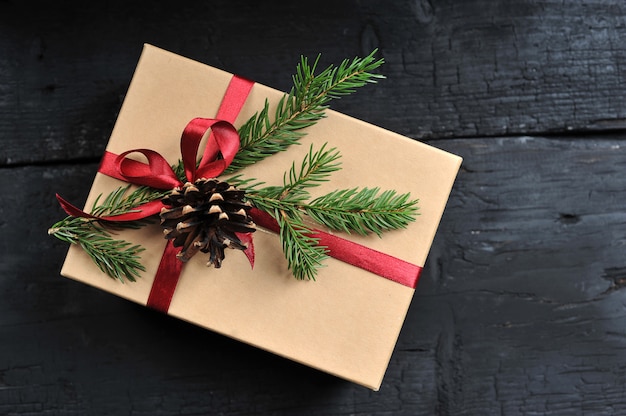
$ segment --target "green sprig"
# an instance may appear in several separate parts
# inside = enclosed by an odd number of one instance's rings
[[[97,221],[74,217],[68,217],[54,224],[47,232],[64,242],[79,245],[92,259],[97,266],[106,274],[122,282],[126,279],[133,282],[139,277],[140,271],[145,271],[145,267],[141,264],[139,255],[144,249],[140,246],[121,240],[114,239]]]
[[[149,218],[133,221],[109,221],[104,219],[76,217],[69,216],[53,225],[48,231],[48,233],[67,243],[79,245],[93,260],[96,265],[105,273],[111,277],[122,281],[126,280],[135,281],[141,271],[146,271],[141,263],[139,254],[145,249],[138,245],[133,245],[126,241],[113,238],[110,231],[123,228],[139,228],[151,222]],[[119,215],[138,211],[140,205],[159,199],[166,195],[169,191],[158,190],[147,187],[139,187],[129,192],[131,185],[117,189],[109,194],[100,202],[102,194],[97,197],[94,203],[90,214],[98,217]]]
[[[364,58],[357,57],[351,60],[345,60],[338,66],[331,65],[318,74],[315,74],[320,56],[310,65],[307,57],[302,57],[293,77],[293,86],[288,94],[284,95],[277,104],[272,122],[269,104],[266,99],[264,108],[249,119],[239,130],[241,141],[241,148],[225,173],[232,173],[274,154],[285,150],[290,146],[297,143],[305,134],[301,130],[314,124],[323,117],[330,101],[353,93],[356,89],[385,77],[373,72],[384,63],[383,59],[375,59],[376,49]]]
[[[287,195],[298,196],[303,198],[308,197],[307,188],[318,186],[323,182],[327,182],[331,173],[340,169],[340,163],[335,163],[340,157],[339,152],[334,148],[327,150],[325,143],[319,151],[313,151],[313,144],[300,165],[299,169],[295,168],[297,164],[293,163],[291,169],[283,175],[283,187],[281,191],[282,197],[286,197]]]
[[[354,231],[362,235],[372,232],[380,236],[385,231],[405,228],[413,220],[417,212],[417,200],[410,200],[410,194],[399,194],[393,190],[387,190],[382,192],[377,188],[357,188],[337,190],[316,199],[302,207],[307,214],[318,222],[334,230],[349,232]]]
[[[141,186],[133,190],[127,195],[131,185],[127,185],[119,188],[112,192],[100,203],[101,193],[95,200],[90,213],[95,216],[113,216],[136,212],[140,212],[139,206],[162,198],[170,192],[156,189],[145,186]]]
[[[323,266],[323,262],[327,257],[327,248],[318,244],[319,240],[311,236],[312,232],[304,223],[301,216],[296,211],[282,210],[278,209],[274,211],[274,216],[280,228],[279,236],[289,268],[296,279],[300,279],[315,280],[317,269]]]
[[[331,173],[339,169],[339,152],[334,148],[327,150],[325,145],[319,150],[315,152],[312,146],[297,170],[295,162],[289,171],[283,174],[283,186],[265,186],[254,179],[244,179],[240,174],[227,180],[241,189],[246,189],[246,197],[253,205],[273,216],[280,228],[279,234],[289,269],[298,279],[313,279],[326,256],[326,248],[317,245],[318,241],[312,237],[313,231],[304,221],[304,215],[333,230],[364,235],[374,233],[380,236],[385,231],[404,228],[413,220],[417,212],[417,200],[410,200],[410,194],[399,194],[393,190],[381,191],[379,187],[372,188],[337,190],[309,201],[310,195],[306,189],[318,185],[327,180]]]

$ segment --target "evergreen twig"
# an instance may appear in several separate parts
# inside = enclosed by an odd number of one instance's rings
[[[150,219],[131,221],[110,221],[90,218],[74,217],[69,216],[53,225],[47,232],[52,235],[67,243],[79,245],[93,260],[96,265],[105,273],[111,277],[123,281],[127,279],[134,282],[140,271],[146,270],[140,262],[139,253],[144,250],[141,246],[113,238],[109,230],[124,228],[138,228],[150,222]],[[154,189],[147,187],[139,187],[128,193],[130,185],[117,189],[106,196],[100,204],[102,194],[97,197],[90,214],[96,216],[113,216],[137,211],[137,207],[145,203],[160,199],[169,192]]]
[[[225,173],[232,173],[274,154],[285,150],[290,146],[297,143],[305,134],[301,130],[314,124],[323,117],[330,101],[352,93],[358,88],[370,83],[374,83],[385,76],[373,72],[384,63],[383,59],[375,60],[376,49],[364,58],[357,57],[351,60],[346,59],[338,66],[330,65],[316,76],[315,72],[320,58],[319,54],[311,66],[306,57],[302,57],[293,77],[293,86],[288,94],[284,95],[278,103],[274,113],[274,118],[272,122],[268,100],[266,100],[264,108],[249,119],[239,130],[241,145],[238,153]]]
[[[228,182],[246,191],[246,198],[258,208],[272,215],[280,227],[280,238],[289,268],[297,278],[314,279],[317,271],[326,256],[326,248],[317,246],[317,240],[311,237],[312,231],[303,220],[304,213],[320,224],[336,231],[353,232],[364,235],[374,233],[380,236],[384,231],[404,228],[412,221],[417,213],[417,200],[410,200],[410,194],[399,194],[393,190],[380,191],[379,187],[371,188],[336,190],[310,201],[310,196],[306,188],[316,186],[327,180],[330,173],[339,169],[339,153],[334,149],[326,150],[325,145],[318,151],[314,151],[312,147],[297,170],[294,162],[289,172],[284,173],[282,186],[265,186],[254,179],[245,179],[240,175],[230,178]]]
[[[145,267],[141,264],[139,253],[144,250],[141,246],[132,244],[126,241],[114,239],[103,227],[99,222],[77,217],[67,217],[54,225],[49,229],[48,233],[65,242],[79,245],[92,259],[97,266],[105,273],[111,277],[124,282],[124,278],[134,283],[140,271],[145,271]]]
[[[417,212],[417,200],[409,200],[410,194],[399,194],[394,190],[386,190],[381,193],[379,187],[373,188],[357,188],[337,190],[314,200],[301,208],[313,219],[333,230],[348,232],[354,231],[362,235],[372,232],[380,236],[385,231],[404,228],[413,220]]]
[[[304,223],[299,213],[295,211],[283,210],[278,209],[274,211],[274,216],[280,228],[279,236],[289,268],[296,279],[300,279],[315,280],[317,269],[323,266],[323,262],[327,257],[327,251],[326,247],[319,245],[317,239],[311,236],[311,231]]]
[[[161,199],[170,192],[156,189],[145,186],[138,187],[127,194],[132,185],[122,186],[112,192],[100,203],[101,193],[95,200],[90,213],[95,216],[101,217],[108,216],[113,216],[135,212],[139,212],[139,207],[144,204]],[[117,226],[114,228],[136,228],[144,224],[136,224],[133,222],[123,222],[107,221],[107,224]]]

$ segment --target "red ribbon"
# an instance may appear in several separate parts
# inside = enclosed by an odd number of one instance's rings
[[[233,76],[223,98],[216,119],[195,118],[188,123],[181,136],[181,154],[186,177],[190,183],[199,178],[211,178],[219,176],[230,164],[238,151],[240,139],[237,131],[233,124],[254,83],[242,77]],[[151,149],[133,149],[118,155],[105,151],[99,168],[99,172],[120,180],[137,185],[144,185],[152,188],[168,190],[183,185],[165,158]],[[175,257],[179,249],[174,247],[172,242],[168,241],[155,276],[147,302],[147,306],[165,313],[167,312],[184,264]],[[134,212],[113,216],[96,217],[81,210],[57,195],[62,208],[70,215],[75,216],[113,221],[132,221],[158,214],[163,206],[162,201],[155,201],[139,206]],[[254,264],[254,250],[251,235],[238,233],[239,238],[249,246],[244,252],[251,264]],[[196,166],[197,155],[200,143],[209,129],[211,130],[200,163]],[[146,159],[147,163],[140,162],[126,157],[134,153],[139,153]]]
[[[309,236],[318,240],[318,244],[327,248],[329,256],[401,284],[413,288],[417,285],[422,268],[421,267],[362,245],[319,230],[314,230]],[[277,233],[281,230],[275,219],[265,212],[253,207],[250,214],[256,224],[269,230]]]
[[[219,176],[231,163],[239,148],[239,135],[233,124],[250,92],[254,82],[238,76],[233,76],[225,94],[215,119],[197,118],[191,120],[185,128],[181,137],[181,154],[187,180],[193,182],[199,178],[211,178]],[[311,237],[319,239],[319,244],[326,247],[330,256],[411,288],[416,288],[422,268],[418,266],[367,247],[319,230],[313,230]],[[167,160],[151,149],[134,149],[118,155],[105,151],[98,172],[129,183],[167,190],[182,185]],[[177,250],[169,240],[160,262],[147,303],[148,307],[167,313],[184,263],[176,259]],[[69,215],[115,221],[133,221],[157,214],[164,205],[160,201],[155,201],[139,206],[135,212],[115,216],[97,217],[82,211],[56,194],[61,206]],[[279,232],[278,223],[268,214],[253,207],[250,214],[255,223],[274,232]],[[244,252],[252,265],[254,262],[254,251],[251,235],[239,235],[250,247]],[[201,140],[209,129],[211,130],[200,162],[196,167],[197,153]],[[140,162],[126,157],[133,153],[143,154],[148,163]]]

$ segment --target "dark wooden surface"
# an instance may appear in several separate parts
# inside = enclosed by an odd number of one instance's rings
[[[0,415],[198,415],[202,414],[337,415],[538,415],[626,415],[626,105],[626,5],[620,0],[593,1],[473,0],[271,2],[75,2],[40,3],[4,0],[0,4],[0,181],[4,197],[0,206]],[[47,227],[63,216],[53,197],[57,190],[73,201],[84,201],[144,41],[283,90],[300,55],[322,54],[323,65],[379,48],[387,79],[333,105],[335,109],[463,156],[463,164],[381,390],[376,393],[149,310],[58,276],[67,246],[45,235]]]

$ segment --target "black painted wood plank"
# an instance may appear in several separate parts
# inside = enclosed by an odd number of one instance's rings
[[[4,233],[0,261],[0,413],[38,415],[130,414],[137,415],[224,414],[316,415],[513,414],[618,414],[626,412],[626,317],[624,287],[626,280],[625,152],[623,134],[575,140],[522,137],[444,140],[431,143],[464,157],[464,162],[380,393],[376,393],[157,313],[57,275],[67,247],[44,233],[47,227],[63,216],[54,199],[55,191],[80,204],[85,197],[96,168],[95,163],[4,168],[0,174],[6,202],[0,206],[0,230]]]
[[[470,414],[622,414],[626,405],[622,399],[626,383],[626,312],[624,295],[626,224],[626,181],[623,174],[626,164],[626,153],[621,136],[607,138],[590,138],[578,141],[524,137],[482,141],[454,140],[437,143],[443,148],[460,153],[466,158],[430,259],[429,272],[421,282],[417,304],[433,314],[440,333],[436,345],[438,363],[444,359],[438,374],[442,402],[451,414],[466,411]],[[420,332],[409,335],[419,346]]]
[[[100,157],[127,88],[144,41],[284,90],[288,88],[291,73],[301,54],[312,56],[322,52],[322,65],[368,52],[377,46],[387,62],[383,70],[388,79],[334,105],[336,109],[415,138],[429,138],[510,135],[567,131],[620,129],[626,127],[623,100],[626,90],[622,72],[625,65],[626,9],[622,0],[574,2],[546,1],[425,0],[382,3],[374,1],[318,2],[315,8],[304,2],[273,2],[201,1],[179,2],[127,1],[40,3],[16,0],[0,2],[0,151],[0,165]]]

